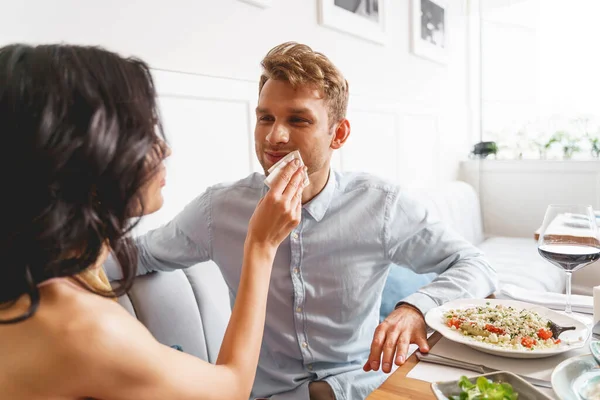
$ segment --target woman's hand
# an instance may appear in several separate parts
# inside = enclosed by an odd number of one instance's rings
[[[280,244],[300,222],[301,214],[303,185],[306,172],[306,168],[300,164],[298,160],[294,160],[286,165],[276,179],[272,182],[270,190],[259,202],[250,220],[246,242],[265,246],[276,249]]]

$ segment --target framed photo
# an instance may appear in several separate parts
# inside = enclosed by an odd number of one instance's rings
[[[416,55],[446,65],[448,58],[448,4],[447,0],[412,0],[411,9],[411,50]]]
[[[272,0],[238,0],[240,1],[254,5],[262,8],[266,8],[271,6],[271,4]]]
[[[319,0],[319,23],[323,26],[379,44],[383,44],[387,41],[386,32],[386,4],[387,0]]]

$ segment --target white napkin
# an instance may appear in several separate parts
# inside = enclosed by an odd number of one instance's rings
[[[564,311],[566,303],[566,294],[547,292],[537,292],[526,289],[510,284],[504,284],[500,290],[500,294],[504,297],[539,305],[552,309]],[[593,314],[593,296],[577,295],[572,294],[571,299],[572,311],[587,314]]]
[[[272,166],[268,171],[269,175],[267,177],[264,182],[269,188],[273,180],[278,176],[281,171],[287,164],[297,158],[300,162],[300,165],[304,165],[303,161],[298,150],[289,153],[284,157]],[[305,174],[304,187],[308,186],[310,182],[307,174]]]

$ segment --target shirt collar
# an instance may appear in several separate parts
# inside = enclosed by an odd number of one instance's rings
[[[302,207],[318,222],[323,218],[329,207],[334,195],[336,189],[337,183],[335,173],[330,169],[328,181],[325,186],[321,192],[310,201]]]
[[[336,189],[337,183],[334,171],[330,169],[328,180],[324,188],[320,193],[307,203],[302,206],[309,214],[314,219],[318,222],[323,218],[328,209]],[[263,185],[262,196],[264,196],[268,192],[269,188],[266,184]]]

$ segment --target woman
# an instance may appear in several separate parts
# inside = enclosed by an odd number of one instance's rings
[[[61,45],[37,46],[14,45],[0,48],[0,132],[6,150],[0,162],[5,175],[1,204],[4,216],[0,225],[0,397],[13,400],[26,399],[248,399],[257,363],[265,315],[267,292],[274,255],[279,244],[300,221],[303,167],[290,165],[259,203],[249,225],[239,291],[216,366],[158,343],[138,321],[112,300],[129,289],[135,274],[136,253],[127,236],[132,227],[131,218],[156,211],[162,204],[161,188],[164,184],[163,160],[170,153],[164,144],[156,107],[154,86],[147,65],[137,59],[125,59],[99,48]],[[111,250],[124,268],[124,284],[114,291],[98,289],[103,284],[102,264]]]

